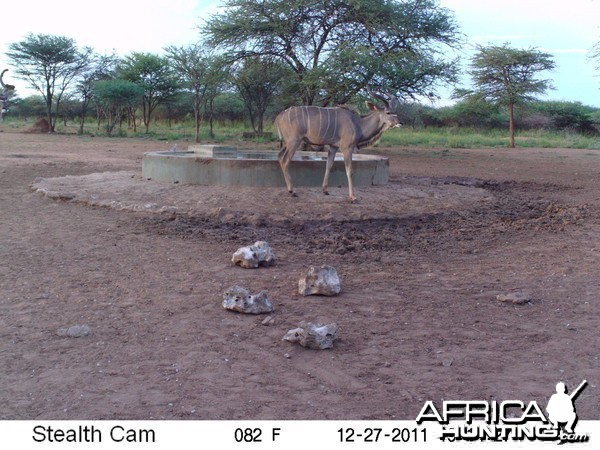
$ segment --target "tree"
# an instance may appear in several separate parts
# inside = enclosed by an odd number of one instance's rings
[[[75,78],[88,66],[92,52],[91,48],[86,47],[80,50],[73,39],[66,37],[29,33],[23,41],[9,44],[9,50],[6,55],[14,67],[18,77],[26,81],[43,96],[46,104],[47,119],[50,125],[50,132],[54,132],[58,110],[63,96]]]
[[[600,41],[598,41],[592,48],[588,56],[595,64],[595,69],[600,72]]]
[[[222,57],[218,56],[215,56],[210,59],[209,69],[206,75],[206,88],[204,96],[204,110],[209,122],[209,134],[211,138],[214,138],[214,127],[215,105],[215,100],[222,91],[224,87],[230,84],[230,67]]]
[[[95,82],[93,87],[96,100],[104,112],[107,122],[107,131],[110,136],[118,120],[120,122],[123,115],[133,104],[139,102],[144,93],[144,89],[140,86],[130,81],[119,79],[103,80]]]
[[[456,80],[457,66],[456,62],[446,62],[442,47],[458,43],[457,26],[448,10],[439,6],[437,0],[261,0],[227,0],[224,12],[207,21],[203,30],[209,43],[226,50],[230,60],[260,57],[267,57],[284,62],[295,74],[298,90],[297,96],[307,105],[318,103],[322,105],[346,102],[368,84],[409,97],[430,93],[439,81],[452,82]]]
[[[134,82],[143,88],[144,92],[142,99],[143,120],[146,133],[148,133],[151,116],[156,107],[163,102],[171,98],[176,94],[178,87],[175,76],[172,71],[166,59],[157,55],[146,53],[140,53],[134,52],[123,60],[118,70],[120,77],[128,81]]]
[[[75,86],[75,93],[79,96],[80,104],[79,119],[80,121],[79,134],[83,134],[87,111],[94,94],[94,85],[97,81],[110,79],[114,75],[114,71],[118,61],[117,56],[113,54],[109,55],[102,55],[92,54],[89,66],[81,73]]]
[[[487,47],[478,46],[478,51],[471,59],[469,75],[473,78],[474,90],[457,90],[455,94],[459,97],[474,96],[494,104],[507,106],[509,118],[510,148],[515,148],[514,132],[515,134],[514,107],[520,103],[533,100],[536,94],[541,94],[551,87],[550,80],[536,78],[539,73],[554,69],[555,64],[550,55],[533,48],[525,49],[513,49],[506,43],[501,46],[492,45]]]
[[[202,106],[206,92],[209,86],[209,74],[212,58],[210,54],[204,51],[200,45],[196,44],[185,47],[170,46],[165,49],[166,55],[175,71],[183,83],[184,88],[191,93],[193,100],[193,108],[195,128],[195,142],[200,142],[200,127],[202,116]]]
[[[288,72],[282,64],[263,59],[258,58],[245,59],[241,68],[234,76],[234,83],[248,111],[252,126],[255,132],[259,133],[263,133],[264,125],[264,117],[267,109],[271,104],[274,96],[279,90],[281,81]]]

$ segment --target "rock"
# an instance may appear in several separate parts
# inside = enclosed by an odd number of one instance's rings
[[[268,291],[264,290],[253,296],[248,289],[238,286],[232,286],[223,293],[223,308],[230,310],[250,314],[263,314],[273,312],[274,308],[268,297]]]
[[[289,342],[296,343],[307,348],[318,349],[325,349],[332,348],[334,340],[337,338],[338,325],[334,323],[323,325],[325,324],[314,324],[310,322],[301,322],[298,328],[292,329],[287,332],[283,339]]]
[[[317,269],[317,268],[311,266],[307,275],[299,280],[299,293],[304,296],[313,295],[319,295],[332,296],[338,294],[341,290],[340,280],[336,271],[333,267],[324,265]]]
[[[530,295],[524,292],[515,292],[517,293],[501,294],[496,296],[497,300],[504,302],[508,302],[516,304],[520,304],[531,303],[532,299]]]
[[[87,336],[91,334],[91,328],[87,325],[75,325],[68,328],[63,328],[58,330],[57,333],[60,336],[75,338]]]
[[[244,268],[257,268],[260,266],[270,266],[275,264],[275,256],[273,250],[266,241],[257,241],[254,245],[240,248],[233,254],[232,261],[235,265],[239,265]]]
[[[269,326],[274,325],[274,318],[271,316],[269,316],[262,320],[261,324],[264,326]]]

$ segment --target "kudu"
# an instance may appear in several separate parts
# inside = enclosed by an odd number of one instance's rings
[[[291,195],[296,196],[289,172],[289,165],[296,151],[304,144],[318,147],[329,146],[328,155],[322,189],[324,194],[328,194],[328,178],[338,149],[342,150],[348,183],[350,202],[356,201],[352,181],[352,154],[359,148],[375,143],[387,129],[402,126],[395,112],[398,103],[397,99],[389,95],[380,95],[369,91],[370,95],[382,101],[385,106],[381,107],[369,102],[365,102],[370,112],[362,117],[345,107],[319,107],[307,106],[291,107],[283,111],[276,117],[275,122],[278,131],[281,147],[278,157],[288,191]]]

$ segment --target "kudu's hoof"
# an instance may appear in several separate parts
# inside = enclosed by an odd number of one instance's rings
[[[349,199],[349,203],[353,204],[357,204],[358,203],[358,199],[356,198],[349,198],[348,201]]]
[[[325,195],[329,195],[329,192],[327,191],[323,191],[324,196]]]
[[[293,191],[288,191],[291,197],[298,197],[297,193]]]

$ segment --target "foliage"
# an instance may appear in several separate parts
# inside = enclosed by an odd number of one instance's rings
[[[504,105],[508,107],[509,119],[510,146],[515,147],[514,136],[515,131],[514,118],[514,106],[521,103],[534,99],[536,94],[544,93],[550,86],[549,80],[535,78],[541,72],[554,69],[555,64],[550,55],[533,48],[527,49],[514,49],[505,44],[501,46],[491,45],[487,47],[478,46],[478,51],[471,60],[469,73],[473,79],[474,91],[460,90],[456,92],[457,97],[466,97],[470,96],[497,105]]]
[[[105,55],[101,55],[93,53],[90,58],[90,64],[85,68],[77,79],[74,90],[74,94],[79,98],[80,102],[79,114],[80,118],[80,125],[79,134],[83,134],[84,126],[86,118],[88,107],[94,95],[94,83],[101,80],[107,80],[113,78],[115,69],[118,62],[118,58],[115,54]]]
[[[280,93],[283,79],[290,71],[280,63],[258,57],[252,58],[245,59],[240,69],[233,77],[233,81],[245,104],[254,131],[258,133],[263,133],[265,116],[266,111],[273,102],[274,97]]]
[[[22,99],[18,99],[15,103],[11,110],[14,115],[24,119],[27,118],[43,116],[46,114],[46,103],[44,99],[41,95],[32,95]]]
[[[214,122],[216,110],[216,104],[215,100],[230,86],[230,66],[223,57],[216,56],[211,58],[211,61],[207,75],[207,88],[205,92],[204,111],[209,123],[209,134],[211,138],[214,138]]]
[[[211,84],[211,67],[215,62],[214,56],[210,53],[205,51],[203,47],[197,44],[184,47],[169,46],[165,49],[167,57],[179,79],[185,91],[191,94],[193,101],[193,111],[195,123],[195,142],[200,142],[200,127],[202,115],[202,106],[205,100],[205,95]]]
[[[378,151],[393,153],[403,153],[407,147],[438,149],[434,154],[444,157],[452,156],[448,149],[467,148],[505,148],[509,143],[504,131],[497,129],[484,130],[465,127],[458,128],[446,127],[426,127],[418,129],[402,128],[388,131],[381,139],[380,146],[393,148]],[[535,130],[525,131],[516,133],[516,139],[520,147],[539,148],[571,148],[600,150],[600,141],[595,137],[585,136],[577,133]],[[419,151],[419,156],[424,154]]]
[[[62,97],[74,79],[86,69],[90,62],[92,49],[87,47],[80,50],[73,39],[67,37],[42,34],[30,34],[22,41],[9,44],[9,50],[6,54],[11,63],[15,67],[18,77],[28,82],[30,86],[39,92],[45,100],[47,117],[51,132],[55,131],[56,119]]]
[[[134,52],[122,60],[117,71],[120,77],[128,81],[134,82],[143,88],[144,92],[142,99],[142,115],[146,133],[148,132],[152,114],[158,105],[174,96],[178,89],[176,78],[166,58],[154,54]]]
[[[600,41],[598,41],[593,47],[590,52],[588,56],[590,60],[594,62],[596,70],[600,72]]]
[[[273,58],[287,64],[294,74],[298,97],[305,104],[323,104],[346,103],[368,84],[380,89],[384,88],[409,97],[429,93],[438,82],[455,81],[457,64],[446,61],[441,47],[455,45],[458,40],[457,26],[448,10],[440,7],[436,0],[266,0],[258,2],[251,0],[227,0],[224,13],[216,15],[205,24],[204,32],[210,43],[226,50],[232,60],[259,57]]]
[[[213,103],[213,108],[210,114],[211,114],[213,118],[223,124],[227,122],[232,123],[239,123],[243,122],[245,115],[245,106],[242,100],[238,94],[231,92],[225,92],[215,96]]]
[[[133,105],[138,102],[144,94],[144,89],[136,83],[130,81],[119,79],[102,80],[95,83],[94,88],[96,98],[98,103],[103,109],[107,122],[107,131],[110,136],[116,124],[121,121],[124,113]]]
[[[598,109],[584,105],[579,102],[551,101],[537,102],[531,104],[531,110],[548,118],[550,123],[550,129],[573,131],[586,134],[597,134],[598,130],[595,127],[594,113],[598,113]]]

